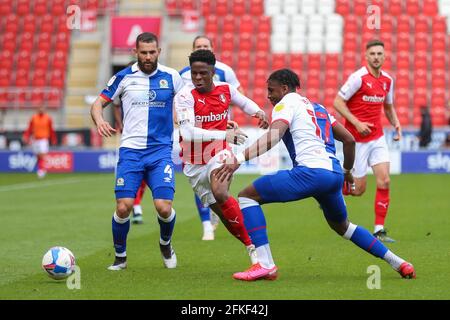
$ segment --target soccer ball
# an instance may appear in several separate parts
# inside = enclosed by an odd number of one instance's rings
[[[68,249],[64,247],[56,246],[58,247],[53,247],[48,250],[43,257],[42,262],[42,267],[47,273],[50,277],[56,280],[64,279],[71,275],[74,271],[75,267],[75,258],[72,252]]]

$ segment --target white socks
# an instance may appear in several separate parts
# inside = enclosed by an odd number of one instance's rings
[[[272,256],[269,244],[267,244],[256,248],[257,256],[258,257],[258,261],[263,268],[269,269],[273,268],[275,265]]]
[[[383,258],[386,262],[390,264],[392,268],[398,271],[402,263],[406,261],[404,260],[393,253],[389,250],[388,250]]]
[[[374,229],[374,233],[376,233],[381,230],[384,229],[384,225],[375,225]]]

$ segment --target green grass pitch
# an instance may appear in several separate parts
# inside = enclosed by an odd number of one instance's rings
[[[0,253],[0,299],[158,299],[171,300],[204,299],[208,300],[263,299],[450,299],[450,175],[392,175],[391,204],[386,225],[397,242],[388,246],[396,253],[415,264],[417,280],[404,280],[382,260],[373,257],[337,235],[328,227],[316,202],[310,199],[292,203],[264,205],[273,255],[279,268],[279,277],[277,281],[239,282],[232,279],[231,274],[249,267],[249,260],[243,245],[229,235],[222,224],[218,228],[215,241],[201,241],[202,227],[196,211],[192,192],[185,177],[177,174],[177,190],[174,206],[178,214],[173,241],[178,259],[178,268],[170,270],[163,268],[158,246],[159,230],[149,191],[143,203],[145,224],[131,227],[128,240],[128,269],[121,272],[112,272],[105,269],[113,260],[111,217],[114,210],[113,174],[51,174],[43,180],[38,181],[34,174],[0,174]],[[68,290],[65,281],[51,280],[41,268],[41,259],[46,250],[55,245],[65,246],[74,252],[80,270],[81,289]],[[346,198],[350,220],[373,231],[373,214],[374,180],[369,176],[367,193],[361,198]],[[372,265],[379,266],[381,272],[380,289],[368,289],[368,267]],[[231,188],[234,195],[253,180],[255,176],[240,175],[235,177]]]

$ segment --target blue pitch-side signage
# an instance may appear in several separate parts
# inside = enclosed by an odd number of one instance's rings
[[[49,172],[114,172],[117,161],[115,150],[101,150],[99,151],[51,151],[47,157],[46,164]],[[31,151],[0,151],[0,172],[33,172],[36,170],[37,158]],[[181,165],[175,165],[175,171],[181,171]]]
[[[450,173],[450,151],[443,151],[429,152],[425,151],[423,152],[403,152],[401,158],[401,172],[404,173]]]

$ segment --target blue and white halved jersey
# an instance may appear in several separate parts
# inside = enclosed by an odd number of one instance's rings
[[[310,168],[320,168],[342,173],[340,165],[332,149],[327,144],[334,144],[331,127],[327,134],[326,122],[322,121],[318,122],[314,105],[306,98],[297,93],[289,93],[283,97],[273,109],[272,114],[272,123],[276,121],[284,121],[289,127],[282,138],[289,153],[294,166],[304,166]],[[331,125],[331,120],[325,110],[317,111],[328,117],[325,119]]]
[[[170,153],[172,149],[173,119],[173,99],[175,95],[184,85],[182,80],[177,71],[171,68],[158,64],[157,68],[153,73],[149,75],[141,71],[136,63],[122,70],[113,76],[107,84],[107,88],[102,91],[101,96],[110,102],[119,96],[122,102],[123,128],[120,147],[136,149],[149,149],[159,153],[163,147]]]

